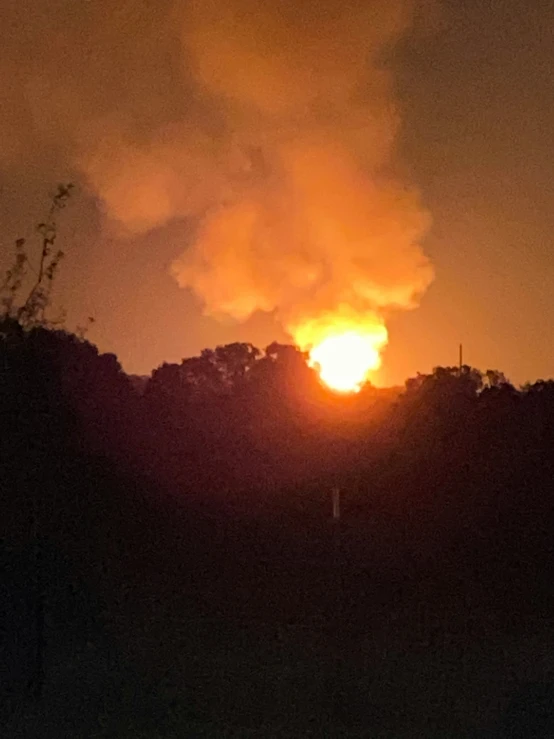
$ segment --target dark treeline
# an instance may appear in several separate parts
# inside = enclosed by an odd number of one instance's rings
[[[222,346],[176,364],[163,364],[148,379],[126,376],[114,355],[102,354],[82,337],[6,318],[0,332],[2,635],[2,735],[24,737],[270,737],[274,736],[463,737],[554,737],[548,713],[554,692],[552,643],[554,380],[516,388],[499,372],[447,367],[408,380],[404,388],[382,390],[368,385],[357,395],[343,396],[326,391],[297,348],[272,343],[263,353],[247,343]],[[340,489],[341,521],[332,521],[331,489]]]

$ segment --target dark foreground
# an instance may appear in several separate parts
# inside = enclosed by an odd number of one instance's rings
[[[446,367],[408,381],[402,393],[367,388],[353,399],[329,397],[295,348],[271,345],[263,355],[248,345],[231,345],[175,365],[165,365],[139,384],[122,372],[117,360],[74,336],[38,329],[25,331],[11,321],[0,338],[0,737],[23,739],[235,737],[343,737],[449,739],[546,739],[554,736],[554,606],[551,577],[554,565],[554,381],[514,389],[500,373]],[[330,491],[337,484],[342,492],[340,524],[331,519]]]
[[[79,573],[45,542],[45,647],[43,696],[35,700],[28,682],[35,665],[36,614],[25,584],[33,577],[23,551],[4,552],[6,579],[3,596],[6,643],[2,664],[6,673],[2,703],[3,736],[10,737],[399,737],[554,737],[552,717],[554,690],[554,627],[548,615],[548,582],[528,577],[525,562],[507,560],[501,572],[498,562],[479,561],[473,546],[441,551],[439,560],[427,557],[422,542],[410,540],[409,532],[389,527],[389,540],[360,524],[345,512],[341,524],[300,518],[268,522],[236,516],[218,525],[207,515],[172,521],[173,535],[162,558],[143,551],[143,562],[120,559],[117,572]]]

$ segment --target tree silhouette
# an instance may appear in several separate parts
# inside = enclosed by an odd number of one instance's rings
[[[173,675],[172,696],[183,694],[195,707],[195,721],[164,703],[160,716],[180,715],[181,725],[163,728],[174,735],[197,735],[207,720],[241,726],[246,710],[221,719],[219,698],[225,682],[242,691],[253,673],[274,700],[274,682],[259,666],[269,661],[284,686],[298,668],[295,686],[306,685],[306,671],[326,671],[326,680],[315,681],[313,707],[330,701],[330,684],[341,689],[348,708],[340,719],[377,729],[382,715],[391,715],[391,735],[405,733],[401,712],[410,731],[425,734],[415,718],[420,689],[448,682],[460,701],[469,676],[456,666],[485,659],[482,645],[494,640],[497,652],[521,625],[521,640],[551,613],[550,572],[554,564],[552,491],[554,434],[554,382],[543,379],[517,390],[500,371],[442,366],[407,381],[404,390],[367,387],[350,397],[326,390],[298,347],[273,343],[263,351],[243,342],[220,346],[155,370],[149,378],[127,377],[114,354],[103,354],[83,337],[41,326],[22,326],[14,316],[0,336],[0,416],[2,425],[1,534],[7,544],[1,560],[15,563],[10,582],[26,603],[22,630],[9,643],[26,643],[26,654],[18,654],[21,672],[28,670],[33,695],[38,699],[61,669],[61,638],[52,625],[60,610],[60,590],[78,591],[64,630],[74,629],[88,655],[105,638],[113,670],[133,664],[122,683],[134,690],[138,673],[148,676],[150,695],[160,695],[161,676]],[[349,675],[331,671],[337,602],[330,490],[341,489],[340,613],[341,653]],[[87,690],[97,676],[71,642],[68,675],[86,675],[78,689],[93,706],[93,694],[111,693],[103,682]],[[368,709],[365,690],[371,678],[373,705]],[[478,687],[495,698],[493,680]],[[78,609],[94,614],[94,629]],[[56,653],[57,671],[51,670],[48,655]],[[78,735],[91,735],[95,729],[78,727]],[[57,710],[42,699],[43,712]],[[183,677],[186,662],[194,676]],[[378,692],[386,670],[386,689]]]
[[[33,266],[25,249],[26,243],[24,239],[17,239],[15,243],[15,252],[13,265],[6,271],[4,281],[0,287],[1,307],[0,322],[3,331],[15,331],[15,323],[27,330],[36,326],[54,326],[63,323],[63,318],[47,319],[46,311],[50,304],[53,282],[64,254],[63,250],[55,250],[56,241],[58,234],[57,215],[66,205],[73,189],[73,184],[59,184],[51,203],[46,220],[38,224],[37,230],[41,238],[41,248],[37,266]],[[29,291],[24,295],[26,279],[30,271],[35,276]]]

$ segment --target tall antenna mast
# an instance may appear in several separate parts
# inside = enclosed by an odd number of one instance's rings
[[[461,343],[459,345],[459,367],[460,375],[462,370],[463,364],[463,347]]]

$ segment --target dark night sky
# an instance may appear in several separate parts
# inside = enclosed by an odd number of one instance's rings
[[[388,323],[390,338],[379,380],[390,385],[438,364],[456,363],[458,342],[464,342],[466,362],[481,368],[501,368],[515,383],[554,375],[554,259],[553,128],[554,5],[546,3],[529,4],[512,0],[501,3],[443,1],[429,28],[407,35],[397,48],[393,59],[396,102],[403,119],[397,146],[404,171],[419,190],[434,222],[422,246],[434,265],[435,279],[416,310],[392,313]],[[273,316],[260,313],[243,323],[218,321],[201,315],[200,301],[175,283],[169,267],[191,241],[191,228],[183,218],[124,239],[104,222],[102,202],[84,181],[63,219],[60,245],[68,251],[56,292],[57,302],[67,307],[70,329],[92,314],[97,321],[89,337],[104,351],[115,351],[127,371],[145,373],[165,360],[174,361],[219,343],[246,339],[262,347],[273,340],[287,340]],[[54,183],[71,178],[81,185],[81,174],[69,145],[79,92],[79,65],[74,69],[72,94],[57,99],[49,80],[69,44],[68,68],[79,58],[85,26],[80,14],[97,12],[105,20],[101,38],[118,50],[117,64],[136,53],[126,30],[110,31],[110,4],[91,0],[77,5],[59,0],[48,4],[46,37],[60,44],[60,60],[43,64],[47,42],[36,43],[41,18],[33,3],[9,1],[0,12],[0,68],[4,102],[0,109],[0,212],[2,216],[2,257],[17,235],[32,235],[32,224],[42,217]],[[149,65],[163,65],[171,49],[168,41],[152,54],[147,44],[141,64],[130,64],[128,75],[143,75],[141,115],[158,105],[157,98],[150,104]],[[94,89],[95,105],[116,111],[125,86],[102,93],[114,82],[108,79]],[[29,82],[44,65],[40,88]],[[161,4],[153,17],[161,23]],[[114,148],[114,161],[125,155]],[[131,14],[133,2],[121,5]]]

